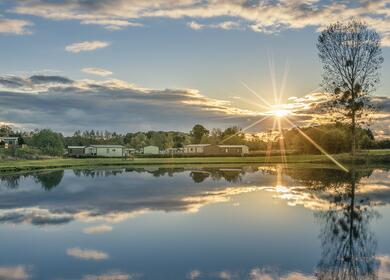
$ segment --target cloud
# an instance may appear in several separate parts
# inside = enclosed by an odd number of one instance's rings
[[[108,254],[104,252],[95,250],[81,249],[77,247],[73,248],[70,248],[66,251],[68,255],[79,259],[88,260],[92,260],[99,261],[104,260],[109,258]]]
[[[285,109],[293,112],[295,124],[299,126],[310,126],[314,124],[334,122],[335,117],[331,114],[323,113],[328,109],[325,105],[329,99],[328,95],[325,93],[317,92],[313,92],[301,97],[290,97],[287,103],[282,105],[280,109]],[[370,112],[370,119],[362,119],[363,122],[371,121],[369,128],[373,131],[374,135],[379,139],[390,137],[390,97],[384,96],[372,96],[370,103],[376,109],[372,112]],[[343,120],[340,116],[339,121]]]
[[[113,74],[111,71],[105,69],[99,68],[89,67],[87,68],[83,68],[82,71],[83,72],[94,75],[96,75],[104,77],[109,76]]]
[[[20,35],[31,34],[31,30],[28,29],[34,24],[29,21],[16,19],[12,19],[4,18],[0,16],[0,33],[4,33],[15,34]]]
[[[29,275],[25,266],[19,265],[17,266],[0,266],[0,280],[25,280],[29,278]]]
[[[213,29],[222,29],[226,30],[241,29],[241,23],[233,21],[225,21],[213,24],[201,24],[197,22],[193,21],[187,23],[187,26],[192,29],[197,30],[206,29],[204,28]]]
[[[139,23],[136,23],[125,20],[117,19],[87,19],[89,20],[85,20],[81,21],[81,24],[90,25],[100,25],[109,30],[120,30],[126,27],[142,27],[143,25]]]
[[[84,229],[83,232],[87,234],[95,234],[108,232],[112,231],[112,226],[107,225],[103,224],[103,225],[93,227],[89,227]]]
[[[192,22],[187,23],[187,26],[192,29],[197,30],[203,29],[204,27],[205,26],[194,21],[190,21]]]
[[[92,51],[98,49],[104,48],[109,46],[110,44],[109,42],[99,41],[83,41],[85,42],[74,43],[65,47],[65,50],[69,52],[76,53],[78,53],[84,51]]]
[[[246,28],[257,32],[270,33],[279,32],[286,29],[299,29],[307,27],[315,27],[319,30],[328,24],[338,20],[343,21],[355,17],[365,20],[383,35],[383,45],[390,46],[390,14],[387,0],[335,1],[303,0],[291,1],[282,0],[270,1],[256,1],[232,0],[216,1],[208,0],[204,1],[192,0],[158,0],[154,1],[142,0],[135,1],[119,0],[86,1],[80,0],[55,1],[34,0],[18,1],[11,10],[16,13],[28,15],[33,15],[55,20],[77,20],[84,24],[89,23],[98,24],[110,29],[119,29],[133,24],[135,20],[154,17],[202,19],[217,19],[223,17],[233,21],[238,19],[242,21]],[[220,25],[221,29],[227,25]],[[126,23],[129,19],[132,23]],[[198,23],[201,27],[204,23]]]
[[[101,81],[89,80],[71,80],[65,77],[55,76],[34,76],[30,77],[14,76],[0,76],[0,118],[5,122],[13,123],[26,129],[47,127],[67,133],[72,133],[76,130],[92,129],[114,130],[122,132],[153,129],[164,130],[188,130],[196,123],[206,123],[211,126],[246,125],[260,113],[233,107],[229,101],[209,98],[192,89],[154,89],[140,87],[120,80],[110,79]]]

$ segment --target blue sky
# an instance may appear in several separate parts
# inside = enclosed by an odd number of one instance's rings
[[[245,125],[252,115],[261,109],[255,103],[261,103],[242,83],[249,85],[268,101],[273,102],[272,68],[277,89],[281,88],[285,69],[289,69],[282,103],[288,103],[291,96],[302,97],[318,89],[321,78],[321,66],[317,55],[316,44],[319,28],[340,19],[360,16],[383,36],[383,52],[385,60],[382,70],[382,84],[375,94],[379,96],[389,96],[390,84],[386,79],[390,74],[389,60],[390,56],[390,5],[388,1],[328,1],[306,0],[279,1],[231,0],[210,1],[186,0],[180,1],[162,0],[152,1],[138,0],[91,1],[71,0],[67,1],[27,0],[23,1],[0,1],[0,35],[1,53],[0,76],[26,78],[32,75],[46,75],[66,77],[76,82],[87,79],[99,83],[106,81],[123,81],[136,88],[161,91],[178,89],[186,91],[196,90],[206,99],[204,108],[199,108],[200,118],[195,114],[177,118],[176,114],[164,119],[159,113],[158,106],[134,125],[130,123],[115,126],[104,124],[99,129],[131,130],[144,129],[189,129],[193,123],[202,122],[210,126]],[[0,121],[24,128],[32,128],[41,126],[61,129],[64,124],[44,120],[51,108],[47,107],[46,115],[28,123],[28,115],[23,120],[11,117],[16,113],[29,110],[13,98],[12,101],[0,103]],[[210,102],[226,102],[224,106],[246,111],[240,121],[236,118],[227,119],[221,114],[221,121],[216,121],[214,115],[207,117]],[[89,115],[98,113],[69,104],[65,111],[75,111]],[[94,124],[81,120],[73,124],[75,129],[92,129]],[[165,107],[161,103],[161,110],[183,110],[183,101],[178,101],[176,105]],[[131,102],[128,112],[124,111],[128,118],[134,118],[129,112],[133,111]],[[38,108],[31,108],[30,114],[38,113]],[[39,111],[45,110],[40,98]],[[114,100],[106,96],[107,104]],[[97,71],[89,68],[98,68],[107,72]],[[63,131],[70,133],[72,126]],[[33,94],[23,89],[23,94]],[[4,93],[9,93],[7,88],[3,88]],[[54,100],[46,105],[53,106]],[[106,109],[115,111],[115,107]]]

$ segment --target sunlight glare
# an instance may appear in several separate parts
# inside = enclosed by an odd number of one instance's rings
[[[290,114],[290,111],[288,110],[282,109],[278,109],[280,110],[276,110],[270,111],[270,114],[278,118],[282,118]]]

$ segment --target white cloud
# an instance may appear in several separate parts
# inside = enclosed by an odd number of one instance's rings
[[[9,280],[24,280],[29,278],[29,275],[25,266],[19,265],[17,266],[0,266],[0,279]]]
[[[384,36],[383,45],[390,46],[390,26],[389,22],[390,8],[387,0],[335,1],[304,0],[290,1],[283,0],[269,1],[241,1],[232,0],[216,1],[208,0],[204,1],[192,0],[157,0],[153,1],[145,0],[132,1],[124,0],[102,0],[97,4],[93,2],[78,0],[71,0],[56,2],[38,0],[19,1],[13,8],[14,13],[33,15],[56,20],[77,20],[85,24],[98,24],[110,29],[118,29],[128,26],[132,26],[137,23],[127,21],[155,17],[202,19],[214,19],[225,17],[235,20],[240,19],[246,27],[258,32],[272,33],[287,29],[299,29],[311,26],[320,28],[338,20],[347,20],[355,17],[365,20],[379,31]],[[203,23],[195,22],[188,25],[196,28],[203,27]],[[220,24],[220,28],[231,29],[229,24]]]
[[[101,251],[85,249],[81,249],[77,247],[73,248],[70,248],[66,251],[68,255],[79,259],[88,260],[93,260],[98,261],[108,259],[109,257],[107,253]]]
[[[108,232],[112,231],[112,227],[108,225],[103,224],[103,225],[93,227],[89,227],[84,229],[83,232],[87,234],[95,234]]]
[[[187,26],[192,29],[197,30],[206,29],[204,28],[213,29],[221,29],[228,30],[239,29],[241,28],[241,24],[239,22],[231,21],[225,21],[217,23],[211,24],[201,24],[197,22],[193,21],[187,23]]]
[[[103,77],[108,76],[114,74],[110,71],[102,68],[88,67],[87,68],[83,68],[82,71],[83,72],[94,75],[102,76]]]
[[[28,78],[16,76],[0,76],[0,88],[2,92],[4,103],[0,105],[0,117],[3,121],[20,125],[24,123],[24,129],[43,127],[50,127],[54,129],[60,129],[63,133],[73,132],[78,129],[85,129],[93,123],[96,129],[123,131],[151,129],[153,127],[157,129],[166,129],[189,130],[196,122],[207,123],[211,126],[221,126],[247,124],[251,119],[260,116],[258,112],[233,107],[229,101],[209,98],[192,89],[160,89],[142,88],[121,80],[109,79],[100,81],[90,80],[72,80],[59,76],[48,76],[36,75]],[[116,120],[114,128],[112,123],[112,119]],[[78,121],[77,116],[81,116]]]
[[[204,27],[205,26],[194,21],[190,21],[192,22],[187,23],[187,26],[192,29],[197,30],[203,29]]]
[[[24,20],[14,19],[2,18],[0,15],[0,33],[5,33],[21,35],[27,34],[31,34],[31,32],[28,28],[33,25],[31,22]]]
[[[109,46],[110,44],[109,42],[99,41],[83,41],[85,42],[74,43],[65,47],[65,49],[66,51],[74,53],[78,53],[82,51],[92,51],[98,49],[104,48]]]
[[[122,29],[126,27],[142,27],[143,25],[139,23],[136,23],[125,20],[117,19],[87,19],[89,20],[85,20],[81,21],[81,24],[92,25],[100,25],[109,30],[118,30]]]

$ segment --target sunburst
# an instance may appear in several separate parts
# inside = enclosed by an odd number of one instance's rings
[[[258,99],[261,103],[256,105],[264,110],[260,115],[263,117],[242,129],[235,134],[223,140],[222,143],[241,133],[269,119],[273,119],[273,125],[270,134],[277,132],[279,141],[279,152],[281,159],[282,165],[287,165],[287,159],[285,145],[283,122],[287,123],[292,127],[293,127],[308,141],[317,149],[328,158],[342,170],[346,172],[350,172],[345,167],[317,143],[299,128],[291,119],[294,119],[294,111],[285,104],[282,103],[286,81],[288,76],[288,64],[286,63],[283,76],[282,84],[278,93],[277,89],[273,59],[269,58],[269,62],[274,99],[274,104],[270,104],[261,94],[253,89],[245,83],[241,82],[242,85]],[[265,162],[269,161],[272,154],[272,141],[270,141],[267,146]]]

